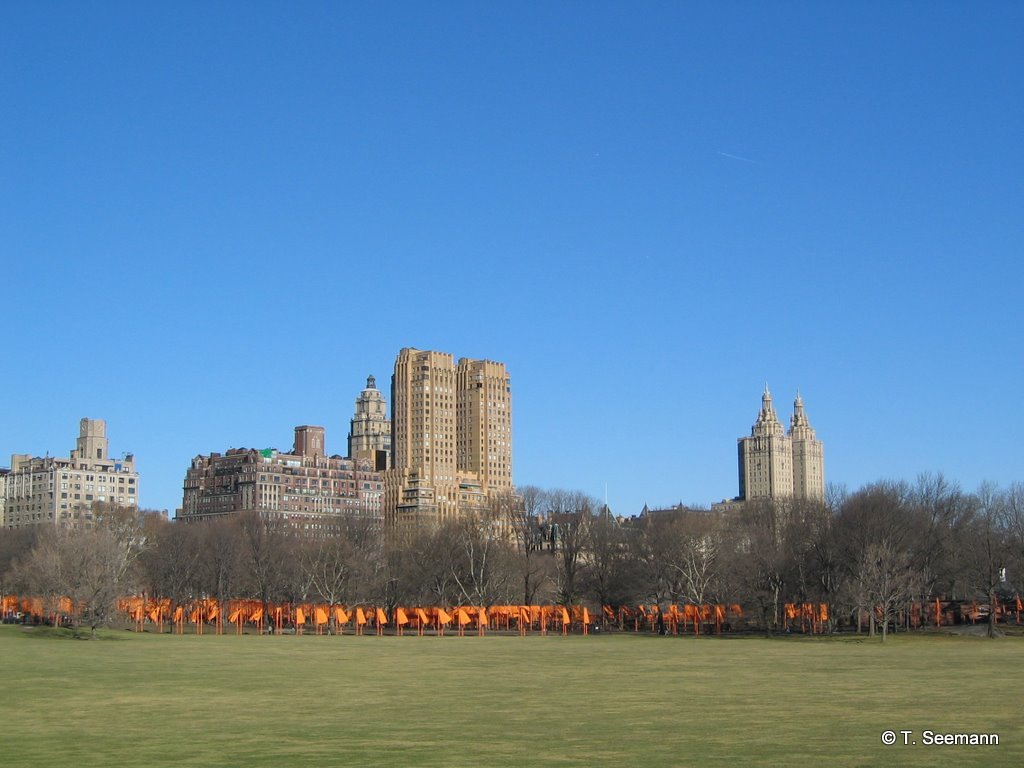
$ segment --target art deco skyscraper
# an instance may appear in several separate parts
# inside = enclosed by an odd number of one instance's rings
[[[475,474],[485,494],[512,489],[511,454],[511,397],[510,378],[503,364],[484,360],[472,360],[464,358],[459,361],[457,372],[457,462],[459,470]]]
[[[385,497],[385,524],[392,530],[408,530],[428,526],[483,509],[490,494],[512,488],[511,431],[511,397],[509,377],[502,363],[462,358],[456,367],[452,354],[405,348],[397,356],[392,383],[392,468],[387,474]]]

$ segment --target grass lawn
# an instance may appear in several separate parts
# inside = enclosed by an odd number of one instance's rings
[[[939,635],[891,636],[884,646],[864,638],[686,638],[624,635],[443,637],[166,635],[107,630],[95,641],[65,639],[60,631],[0,626],[0,766],[105,766],[458,765],[487,766],[562,765],[1023,765],[1024,757],[1024,637],[987,639]],[[999,746],[922,746],[922,731],[998,733]],[[910,729],[917,746],[883,746],[881,733]]]

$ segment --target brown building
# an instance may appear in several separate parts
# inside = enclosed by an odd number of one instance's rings
[[[462,358],[456,367],[452,354],[405,348],[397,356],[392,383],[392,468],[387,474],[384,508],[385,526],[390,531],[410,531],[483,510],[491,496],[512,490],[511,381],[503,363]]]
[[[327,535],[338,532],[353,524],[364,524],[379,528],[382,522],[381,503],[383,492],[383,477],[367,459],[354,460],[326,454],[324,428],[316,426],[295,427],[295,444],[291,453],[281,453],[274,449],[232,449],[223,454],[200,455],[194,458],[185,478],[182,508],[177,518],[187,522],[215,519],[222,516],[252,510],[269,519],[284,521],[312,536]]]

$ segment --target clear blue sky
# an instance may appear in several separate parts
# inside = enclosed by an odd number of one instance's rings
[[[1024,286],[1024,7],[1019,3],[519,3],[185,3],[159,7],[135,3],[5,3],[0,10],[0,238],[3,320],[0,463],[11,453],[68,454],[81,417],[106,418],[113,451],[136,453],[143,506],[175,510],[192,456],[241,446],[290,448],[295,424],[323,424],[330,452],[342,453],[355,398],[371,372],[386,391],[397,350],[409,346],[505,361],[513,378],[515,482],[604,493],[620,515],[679,501],[705,504],[737,493],[736,439],[750,432],[766,381],[786,422],[798,387],[826,451],[826,480],[850,486],[938,471],[966,487],[1023,480]]]

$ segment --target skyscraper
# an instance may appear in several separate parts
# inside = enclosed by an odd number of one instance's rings
[[[802,399],[798,393],[795,403],[789,434],[785,433],[773,407],[771,394],[766,385],[762,398],[761,410],[751,430],[751,436],[738,439],[739,495],[740,500],[797,498],[798,499],[824,500],[824,471],[823,448],[807,418]]]
[[[437,524],[484,508],[490,495],[512,489],[511,430],[511,393],[509,376],[503,364],[484,360],[460,359],[456,367],[452,354],[406,348],[399,351],[392,379],[392,468],[387,474],[385,498],[385,523],[390,531],[406,531]]]
[[[457,458],[459,471],[474,473],[486,493],[512,489],[511,446],[511,397],[510,378],[503,364],[484,360],[472,360],[464,358],[459,361],[457,372]]]

